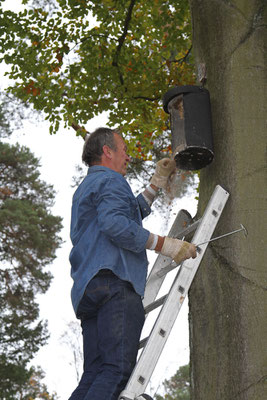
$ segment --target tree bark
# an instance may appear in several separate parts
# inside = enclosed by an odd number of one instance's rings
[[[210,92],[211,100],[215,158],[212,164],[201,171],[200,182],[199,216],[202,214],[216,184],[220,184],[230,192],[230,197],[215,232],[215,236],[239,228],[241,222],[248,230],[247,239],[240,233],[210,244],[191,288],[189,296],[192,400],[262,400],[267,398],[267,266],[266,239],[267,235],[266,206],[266,86],[267,78],[266,69],[267,13],[266,0],[190,0],[193,25],[193,46],[197,67],[204,62],[207,70],[207,82],[206,87]]]

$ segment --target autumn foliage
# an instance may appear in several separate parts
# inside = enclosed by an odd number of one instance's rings
[[[50,1],[41,8],[37,8],[35,0],[24,2],[24,10],[19,12],[1,11],[0,45],[3,60],[11,67],[7,74],[15,83],[10,85],[9,90],[19,98],[45,114],[50,123],[50,132],[55,133],[63,121],[66,128],[76,124],[90,131],[90,119],[106,111],[110,126],[120,126],[127,140],[130,155],[137,160],[155,160],[162,152],[170,152],[170,134],[168,130],[168,117],[162,108],[162,96],[172,86],[194,83],[194,78],[191,51],[191,31],[189,5],[186,0],[171,1],[157,0],[142,2],[135,0],[122,1],[104,0],[100,1],[64,0]]]

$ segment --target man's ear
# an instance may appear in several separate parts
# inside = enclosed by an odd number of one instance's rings
[[[105,156],[109,159],[113,158],[112,157],[111,152],[111,148],[110,150],[109,146],[105,145],[103,147],[103,152]]]

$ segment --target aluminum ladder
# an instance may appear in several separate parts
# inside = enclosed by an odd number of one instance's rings
[[[161,255],[158,256],[147,279],[146,288],[143,302],[146,314],[158,307],[162,305],[161,309],[148,338],[144,339],[140,342],[140,348],[144,347],[133,371],[125,388],[119,396],[118,400],[133,400],[152,399],[150,396],[144,393],[176,319],[206,250],[208,242],[198,247],[198,256],[194,259],[189,259],[181,263],[168,294],[156,300],[155,300],[167,273],[179,266],[169,258]],[[205,242],[210,240],[230,194],[218,184],[211,197],[203,215],[199,220],[195,222],[187,211],[181,210],[178,214],[169,233],[168,237],[174,237],[179,239],[188,238],[195,231],[194,235],[191,242],[195,244]]]

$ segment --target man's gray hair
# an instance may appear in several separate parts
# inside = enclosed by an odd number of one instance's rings
[[[101,160],[101,157],[103,153],[103,146],[106,145],[115,151],[117,149],[114,137],[114,133],[119,134],[118,130],[116,130],[102,127],[97,129],[92,133],[88,135],[84,144],[82,156],[82,160],[87,166],[91,166],[95,164],[99,164]]]

